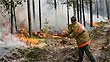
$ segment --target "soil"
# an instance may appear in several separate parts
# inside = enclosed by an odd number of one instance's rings
[[[47,38],[49,39],[38,39],[41,43],[38,45],[32,46],[34,47],[26,48],[17,48],[13,50],[12,50],[1,58],[0,61],[3,62],[77,62],[78,58],[78,49],[75,42],[75,39],[51,39]],[[101,26],[96,28],[91,32],[90,31],[90,35],[93,41],[92,41],[90,45],[91,47],[91,51],[93,54],[96,60],[96,62],[110,62],[110,36],[107,34],[110,34],[109,30],[110,26],[110,25],[103,25],[105,26]],[[87,56],[85,54],[84,56],[84,62],[89,62],[89,60]]]

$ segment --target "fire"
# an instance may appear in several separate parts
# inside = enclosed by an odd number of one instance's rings
[[[25,27],[23,26],[22,25],[21,30],[19,34],[14,34],[14,35],[16,38],[16,40],[24,41],[24,42],[34,45],[39,44],[38,40],[35,38],[29,38],[29,35]],[[36,32],[36,34],[37,34],[37,33]],[[27,36],[26,37],[26,35],[27,35]]]
[[[95,27],[99,27],[100,26],[96,23],[93,23],[94,28]],[[88,24],[90,24],[89,22]]]
[[[61,34],[63,35],[67,32],[65,31],[67,30],[63,29]]]
[[[60,36],[52,36],[52,38],[63,38]]]
[[[65,31],[67,30],[63,29],[61,34],[59,36],[58,32],[56,32],[52,35],[51,35],[44,33],[38,33],[40,34],[37,33],[39,37],[41,37],[46,38],[44,37],[51,38],[57,38],[61,39],[62,38],[62,34],[63,35],[67,32]]]
[[[99,27],[100,26],[96,23],[93,23],[94,28],[95,27]]]
[[[39,41],[35,38],[29,38],[29,34],[28,31],[27,31],[25,26],[21,26],[21,29],[18,34],[17,32],[14,34],[15,40],[19,40],[33,45],[39,44]],[[47,38],[45,37],[50,38],[56,38],[54,39],[58,38],[61,39],[62,38],[62,34],[63,36],[66,32],[65,28],[64,30],[63,28],[62,33],[58,34],[60,33],[56,32],[52,34],[50,34],[44,33],[44,30],[42,28],[40,33],[36,32],[34,32],[34,35],[38,35],[36,36]],[[5,23],[4,26],[9,28],[9,23]],[[8,35],[3,35],[4,38],[8,37],[6,36]]]
[[[43,33],[41,33],[40,32],[39,37],[47,37],[47,34]]]
[[[21,28],[22,31],[25,31],[26,29],[23,25]]]
[[[39,33],[35,32],[34,31],[34,35],[37,35]]]
[[[21,28],[21,36],[20,40],[22,40],[28,43],[32,43],[30,44],[34,45],[39,43],[37,39],[33,38],[26,37],[25,35],[27,34],[29,37],[29,35],[25,27],[23,25]],[[35,34],[37,34],[36,32]]]
[[[29,38],[29,34],[25,27],[26,26],[21,26],[21,31],[18,33],[14,34],[15,38],[15,40],[18,40],[23,41],[30,44],[34,45],[39,44],[39,41],[35,38]],[[61,39],[62,38],[62,34],[63,35],[67,32],[65,31],[67,30],[63,29],[61,34],[60,34],[57,32],[56,32],[52,35],[45,33],[44,34],[44,30],[42,28],[40,33],[36,32],[34,32],[34,35],[38,35],[36,36],[47,38],[45,37],[50,38],[56,38],[54,39],[58,38]],[[9,23],[5,23],[4,25],[5,27],[9,27]],[[3,37],[6,37],[6,35],[3,35]]]
[[[10,28],[9,22],[5,22],[3,25],[7,28]],[[6,30],[7,34],[9,31],[10,30]]]
[[[7,38],[7,35],[9,34],[3,34],[2,36],[3,38]]]
[[[3,24],[5,25],[4,26],[9,28],[9,23],[7,22]]]
[[[18,39],[21,41],[23,41],[33,45],[39,44],[38,40],[34,38],[29,38],[24,36]]]
[[[59,34],[57,32],[53,35],[57,36]]]

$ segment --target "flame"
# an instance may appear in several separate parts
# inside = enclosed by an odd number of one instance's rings
[[[21,28],[20,34],[14,34],[14,35],[16,38],[16,40],[24,41],[24,42],[34,45],[39,44],[38,40],[35,38],[30,38],[27,36],[28,37],[25,36],[26,34],[29,35],[25,27],[23,25]],[[36,34],[37,34],[37,33],[36,32]]]
[[[25,34],[29,35],[25,27],[23,25],[21,28],[21,36],[20,40],[22,40],[28,43],[32,43],[30,44],[34,45],[39,43],[37,39],[33,38],[25,37],[25,35],[23,34]],[[36,32],[36,34],[37,34],[37,33]]]
[[[4,38],[5,38],[9,37],[7,35],[9,34],[2,34],[3,39]]]
[[[8,28],[10,28],[9,23],[10,22],[6,22],[5,24],[4,22],[4,26]],[[6,30],[7,34],[9,31],[10,30]]]
[[[60,36],[52,36],[52,38],[63,38]]]
[[[59,37],[57,32],[53,35],[49,35],[48,33],[48,35],[45,33],[41,33],[40,32],[39,37],[43,38],[41,37],[45,38],[47,37],[50,38],[62,38],[60,35]]]
[[[30,38],[28,37],[29,35],[28,31],[26,30],[25,26],[21,26],[21,30],[19,34],[15,34],[14,36],[16,37],[16,40],[24,41],[24,42],[34,45],[39,44],[39,41],[35,38]],[[39,35],[37,36],[42,37],[47,38],[45,37],[50,38],[56,38],[54,39],[59,38],[61,39],[63,37],[61,35],[63,35],[67,32],[65,31],[67,30],[63,29],[61,34],[60,37],[58,33],[59,32],[54,32],[56,33],[52,35],[46,34],[48,33],[43,33],[43,32],[42,28],[40,33],[36,32],[34,32],[34,35]],[[27,35],[27,36],[26,37],[26,35]]]
[[[40,34],[37,33],[39,37],[43,37],[46,38],[44,37],[53,38],[60,38],[61,40],[62,36],[61,35],[63,35],[67,32],[65,31],[67,30],[63,29],[61,34],[60,37],[58,33],[59,32],[55,32],[55,34],[51,35],[44,33],[38,33]]]
[[[4,26],[9,28],[9,23],[7,22],[3,24],[5,25]]]
[[[98,27],[100,26],[96,23],[93,23],[93,27]],[[89,22],[88,24],[90,24]]]
[[[41,33],[40,32],[39,37],[47,37],[47,34],[43,33]]]
[[[94,28],[95,27],[99,27],[100,26],[96,23],[93,23]]]
[[[21,30],[24,32],[26,29],[24,26],[21,26]]]
[[[61,34],[63,35],[67,32],[65,31],[67,30],[63,29]]]
[[[57,36],[59,34],[57,32],[53,35]]]
[[[34,35],[37,35],[39,33],[35,32],[34,31]]]

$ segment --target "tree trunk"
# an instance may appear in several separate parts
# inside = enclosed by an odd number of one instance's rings
[[[55,11],[57,8],[57,4],[56,0],[54,0],[54,5]]]
[[[36,17],[35,5],[35,0],[32,0],[32,2],[33,6],[32,4],[33,12],[33,21],[34,29],[37,29],[36,20],[35,15]]]
[[[68,24],[69,26],[69,3],[68,5],[69,1],[67,0],[67,14]]]
[[[82,25],[82,6],[81,8],[82,4],[82,0],[80,0],[80,22]]]
[[[98,0],[96,0],[97,8],[97,18],[99,18],[99,15],[98,10],[99,12],[98,7]]]
[[[90,0],[90,26],[93,27],[93,17],[92,6],[92,0]]]
[[[29,34],[31,38],[32,36],[32,27],[31,14],[31,9],[30,4],[30,0],[27,0],[28,10],[28,18],[29,30]]]
[[[11,34],[14,34],[13,27],[14,26],[13,21],[14,23],[13,18],[13,0],[11,0]]]
[[[77,17],[79,23],[79,3],[78,5],[79,0],[77,0]]]
[[[41,5],[40,0],[39,1],[39,17],[40,29],[42,28],[41,25]]]
[[[103,1],[101,0],[100,1],[100,12],[102,17],[104,18],[103,14],[104,10],[103,6],[101,5],[103,5]]]
[[[16,16],[15,9],[15,5],[13,6],[14,16],[15,23],[16,33],[17,31],[17,27]]]
[[[33,18],[35,24],[35,4],[34,0],[32,0],[33,6]]]
[[[82,5],[83,17],[84,26],[86,26],[85,17],[84,6],[84,1],[82,0]]]
[[[110,19],[109,12],[109,1],[107,0],[105,0],[106,2],[107,14],[108,19]]]
[[[73,14],[76,18],[76,15],[75,4],[73,2],[73,12],[74,12]]]

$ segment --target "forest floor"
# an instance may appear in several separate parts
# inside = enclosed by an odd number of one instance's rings
[[[1,58],[0,57],[0,62],[77,62],[78,58],[78,49],[75,42],[75,39],[55,39],[49,38],[46,38],[42,39],[38,39],[40,42],[40,44],[30,48],[17,48],[13,50],[12,50]],[[100,22],[99,24],[100,26],[96,28],[95,28],[90,32],[90,36],[92,40],[91,45],[90,43],[91,48],[91,52],[92,52],[96,60],[96,62],[110,62],[110,23],[108,22]],[[87,56],[85,54],[84,56],[84,62],[89,62],[89,60]],[[64,42],[68,41],[67,42],[67,43]]]

